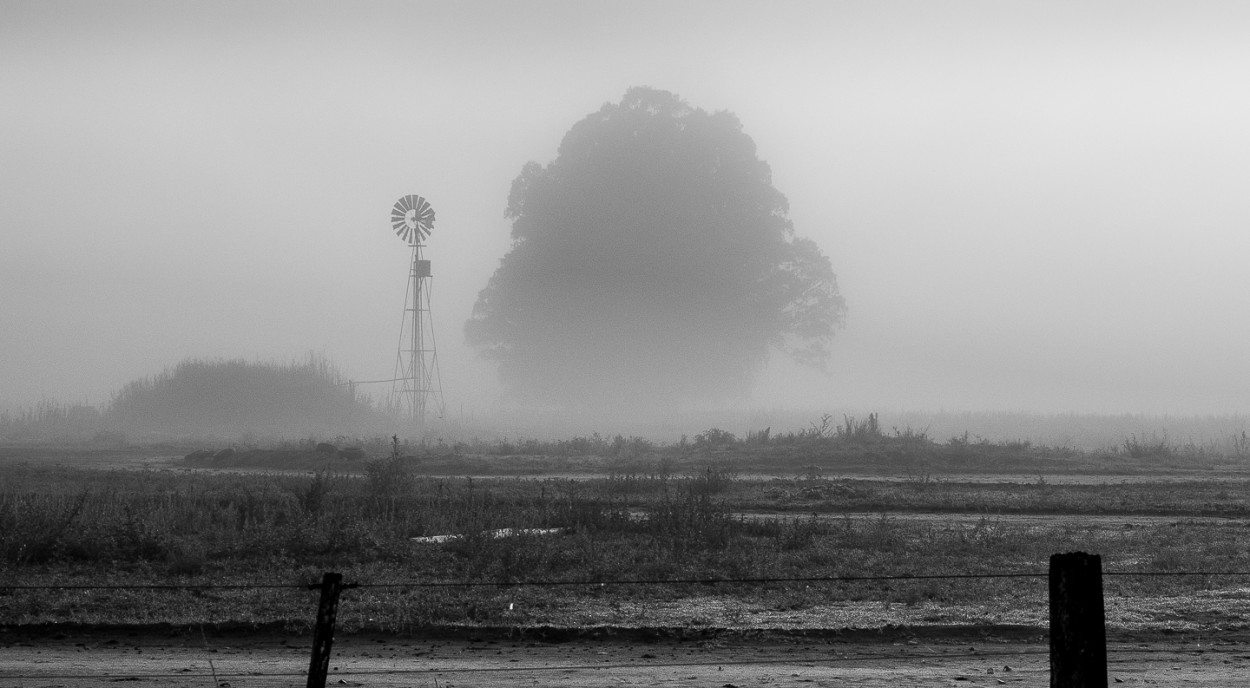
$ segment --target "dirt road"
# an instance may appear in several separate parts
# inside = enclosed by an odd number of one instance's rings
[[[559,643],[521,639],[437,640],[351,635],[336,639],[328,685],[503,688],[517,686],[706,686],[720,688],[754,686],[861,686],[867,688],[950,685],[1049,686],[1048,648],[1043,638],[900,637],[878,641],[829,638],[661,640],[587,639]],[[196,688],[215,685],[221,688],[304,685],[311,645],[307,637],[266,635],[215,637],[86,634],[24,639],[4,631],[0,636],[0,688],[81,688],[111,683]],[[1217,643],[1171,640],[1112,644],[1108,651],[1112,683],[1161,686],[1241,684],[1250,673],[1250,641],[1225,639]]]

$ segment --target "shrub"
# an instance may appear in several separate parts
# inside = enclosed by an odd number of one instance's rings
[[[881,440],[883,436],[879,424],[877,413],[870,413],[866,420],[860,421],[851,416],[844,416],[845,424],[838,427],[836,435],[840,440],[858,442],[873,442]]]
[[[718,449],[731,446],[737,442],[737,438],[733,433],[717,428],[712,428],[696,435],[694,439],[694,446],[699,449]]]
[[[1148,441],[1144,436],[1140,438],[1135,434],[1123,441],[1122,448],[1127,455],[1132,458],[1166,458],[1175,455],[1175,448],[1169,444],[1166,435],[1161,438],[1155,435]]]

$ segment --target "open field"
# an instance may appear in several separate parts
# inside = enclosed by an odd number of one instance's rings
[[[1047,624],[1046,569],[1051,553],[1080,550],[1102,555],[1110,640],[1130,649],[1135,642],[1180,662],[1180,640],[1205,643],[1202,667],[1226,669],[1242,661],[1236,648],[1250,628],[1250,465],[1236,456],[1127,456],[1001,445],[926,445],[910,437],[870,442],[828,441],[799,446],[736,441],[685,447],[633,446],[595,453],[548,447],[545,454],[438,448],[425,452],[273,468],[274,450],[251,452],[258,465],[182,459],[192,448],[101,451],[11,447],[0,452],[0,586],[0,642],[43,629],[115,629],[121,636],[163,623],[185,641],[200,629],[254,628],[307,649],[316,596],[305,588],[331,569],[362,586],[345,592],[338,620],[343,637],[426,638],[476,631],[491,639],[547,647],[542,633],[592,632],[656,642],[696,632],[710,650],[750,633],[751,643],[781,642],[779,662],[799,651],[787,644],[818,633],[820,649],[800,652],[797,660],[834,673],[804,674],[815,683],[881,685],[906,680],[897,661],[907,661],[918,684],[957,674],[961,662],[918,658],[829,665],[823,654],[837,634],[880,633],[878,641],[855,634],[855,641],[906,650],[955,634],[1022,643],[1042,653]],[[650,678],[673,685],[706,684],[699,671],[670,666]],[[1008,679],[1023,686],[1043,684],[1044,654],[1034,675],[1022,670]],[[504,528],[560,531],[495,539],[485,534]],[[524,656],[549,666],[561,660],[532,647]],[[413,537],[463,534],[442,544],[420,544]],[[612,645],[608,656],[628,659],[630,651]],[[593,685],[573,668],[569,684]],[[1213,642],[1229,653],[1215,667]],[[973,681],[1008,680],[983,673]],[[99,640],[96,652],[117,653]],[[1152,666],[1153,654],[1132,669]]]

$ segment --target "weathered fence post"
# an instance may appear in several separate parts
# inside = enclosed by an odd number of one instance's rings
[[[1105,688],[1107,684],[1105,617],[1100,556],[1077,552],[1051,555],[1049,574],[1051,688]]]
[[[356,585],[342,585],[342,574],[325,572],[321,583],[309,585],[309,589],[320,589],[321,593],[314,630],[312,654],[307,681],[307,688],[324,688],[326,683],[340,591]]]

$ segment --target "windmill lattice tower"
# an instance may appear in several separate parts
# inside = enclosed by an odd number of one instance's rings
[[[445,413],[441,379],[438,368],[436,347],[430,314],[431,262],[422,258],[423,241],[431,234],[435,216],[432,206],[420,195],[408,195],[399,199],[391,211],[392,226],[399,237],[411,247],[412,257],[389,406],[419,426],[424,425],[428,412],[440,418]]]

